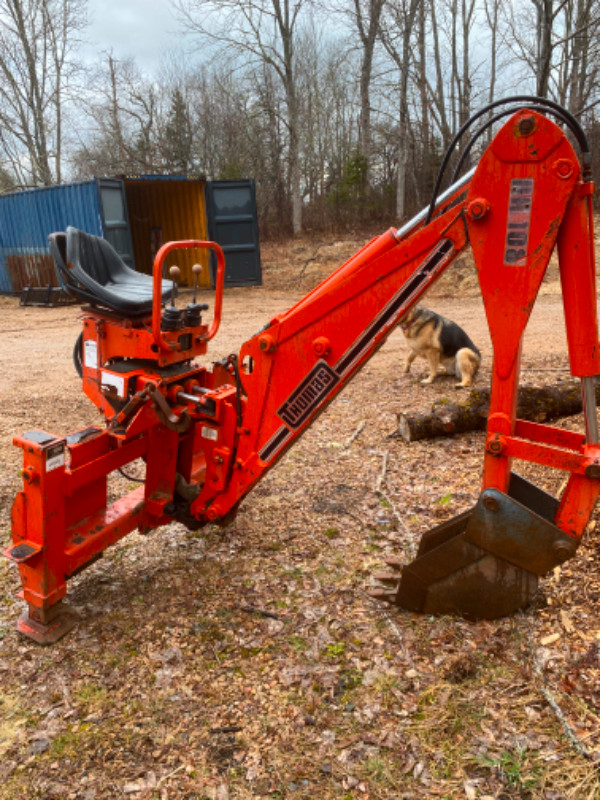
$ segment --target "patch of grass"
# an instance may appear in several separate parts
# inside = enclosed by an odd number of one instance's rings
[[[70,729],[59,735],[51,741],[49,751],[50,755],[54,758],[76,757],[80,749],[80,745],[78,733]],[[85,736],[85,729],[82,731]]]
[[[103,687],[96,684],[85,684],[74,692],[74,697],[80,705],[84,706],[87,710],[91,710],[104,703],[108,695],[107,690]]]
[[[380,694],[381,694],[384,699],[388,699],[392,695],[393,697],[393,690],[400,690],[400,682],[397,676],[388,674],[382,674],[376,678],[373,684],[373,689]]]
[[[331,539],[335,539],[339,537],[340,533],[338,529],[336,528],[328,528],[325,532],[326,539],[327,538],[331,540]]]
[[[299,567],[294,567],[290,568],[283,569],[282,577],[286,578],[290,578],[296,580],[301,580],[305,572]]]
[[[473,734],[480,729],[479,722],[486,714],[485,709],[471,700],[469,694],[461,689],[444,682],[435,684],[427,688],[419,697],[417,718],[430,730],[430,743],[443,745],[444,740]]]
[[[253,647],[249,648],[245,647],[241,647],[240,651],[240,657],[244,659],[248,659],[253,657],[257,655],[262,651],[262,647]]]
[[[340,657],[345,654],[346,648],[346,644],[343,642],[337,642],[328,644],[325,650],[326,655],[331,658],[336,658]]]
[[[361,772],[370,782],[377,785],[379,791],[385,791],[387,796],[393,796],[390,794],[398,785],[395,778],[396,766],[390,762],[389,758],[382,754],[369,756],[362,765]]]
[[[294,634],[289,637],[289,642],[292,648],[298,652],[302,652],[306,650],[308,646],[307,642],[304,638]]]
[[[534,764],[530,764],[530,758],[528,749],[518,746],[509,750],[502,750],[497,757],[484,756],[479,758],[480,763],[499,775],[508,787],[521,791],[529,791],[539,783],[541,772],[540,768]]]
[[[10,695],[0,692],[0,758],[11,748],[13,742],[18,739],[20,729],[24,726],[30,726],[31,724],[29,717],[30,712],[26,709],[22,708],[21,704],[15,698]]]

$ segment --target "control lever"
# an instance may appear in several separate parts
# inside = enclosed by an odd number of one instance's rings
[[[193,299],[192,303],[188,304],[185,311],[185,325],[188,327],[194,327],[202,325],[202,311],[207,310],[209,306],[206,304],[197,304],[197,293],[199,277],[202,271],[202,267],[199,263],[192,266],[192,271],[195,277]]]
[[[178,266],[174,265],[169,268],[169,275],[172,281],[171,298],[171,304],[165,308],[163,315],[161,326],[161,330],[166,331],[174,331],[178,330],[184,326],[183,314],[175,307],[175,298],[177,290],[177,281],[180,276],[181,272]]]

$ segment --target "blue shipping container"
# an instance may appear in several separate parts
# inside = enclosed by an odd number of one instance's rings
[[[47,244],[48,234],[63,230],[70,225],[92,234],[102,236],[110,242],[126,263],[143,272],[150,271],[154,252],[167,239],[206,238],[208,229],[215,235],[214,227],[207,218],[206,191],[211,198],[213,192],[232,183],[227,181],[209,182],[203,179],[180,176],[141,176],[121,179],[98,178],[88,181],[20,191],[0,196],[0,294],[18,294],[28,286],[57,286],[58,282]],[[218,233],[214,240],[223,245],[228,265],[226,284],[231,285],[257,284],[261,282],[260,258],[253,181],[237,181],[235,188],[240,197],[226,211],[231,217],[231,225],[240,228],[239,241],[231,243],[231,228],[221,243]],[[251,224],[239,217],[239,207],[252,206]]]
[[[47,240],[49,233],[65,229],[65,222],[95,235],[103,235],[97,180],[29,190],[0,196],[0,293],[16,293],[28,285],[57,285],[52,260],[48,251]]]

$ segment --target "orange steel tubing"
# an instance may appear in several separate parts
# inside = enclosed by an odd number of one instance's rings
[[[166,243],[159,249],[154,260],[153,273],[153,296],[152,319],[152,329],[154,341],[159,350],[170,352],[173,348],[162,335],[161,328],[161,295],[162,267],[166,256],[172,251],[178,249],[189,249],[196,248],[213,250],[217,258],[217,272],[215,284],[215,299],[213,319],[206,338],[207,342],[215,336],[219,328],[221,317],[222,301],[225,273],[225,258],[222,248],[215,242],[196,240],[180,240]]]

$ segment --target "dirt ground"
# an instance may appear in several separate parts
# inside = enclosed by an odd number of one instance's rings
[[[386,556],[413,557],[422,532],[472,506],[478,495],[484,438],[481,432],[406,445],[394,436],[397,411],[426,410],[439,397],[457,398],[450,377],[422,387],[426,364],[417,360],[409,377],[400,370],[408,349],[399,330],[246,500],[232,526],[191,533],[176,523],[144,537],[134,532],[70,582],[69,602],[83,617],[78,627],[54,647],[42,649],[16,634],[18,573],[6,559],[0,565],[0,799],[5,800],[109,800],[113,798],[168,800],[406,798],[592,800],[600,798],[600,585],[598,577],[599,527],[596,513],[576,557],[543,581],[532,607],[507,619],[475,623],[448,617],[425,617],[380,605],[366,594]],[[97,413],[81,392],[70,354],[80,326],[78,306],[55,309],[20,308],[15,298],[0,298],[0,529],[8,546],[11,502],[20,485],[20,451],[11,446],[11,435],[36,428],[63,435],[99,421]],[[234,351],[272,315],[284,311],[364,242],[324,239],[263,247],[264,286],[226,290],[222,326],[209,354],[214,360]],[[549,384],[568,374],[562,305],[555,269],[551,269],[532,314],[524,345],[523,382]],[[490,384],[491,345],[474,275],[467,258],[442,280],[428,296],[427,305],[461,323],[483,352],[478,385]],[[561,478],[524,465],[521,473],[556,491]],[[575,416],[559,424],[580,431],[581,419]],[[124,478],[114,477],[113,491],[128,491]]]

